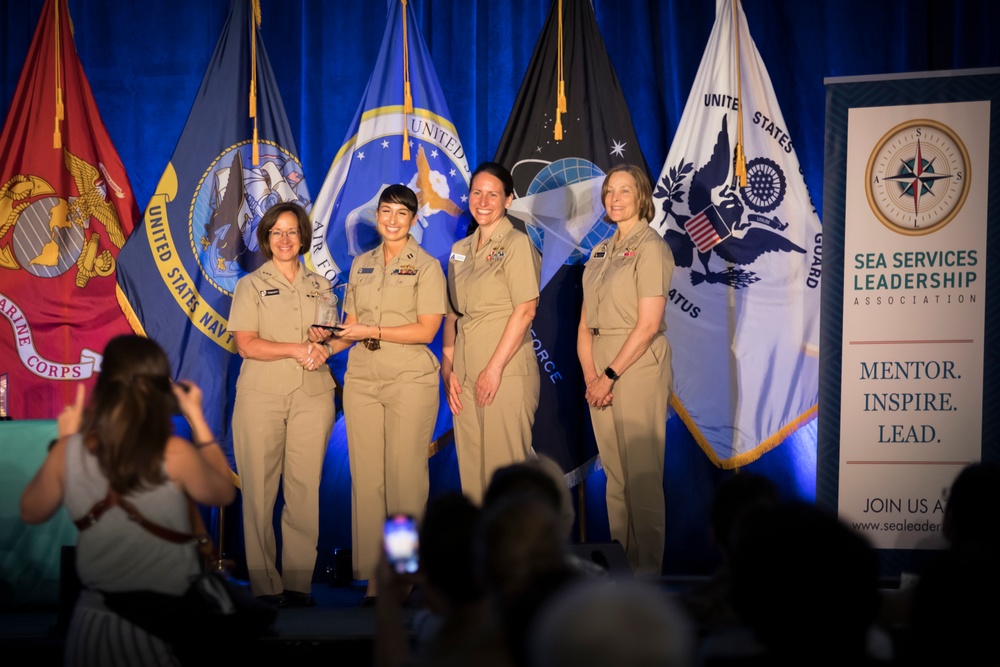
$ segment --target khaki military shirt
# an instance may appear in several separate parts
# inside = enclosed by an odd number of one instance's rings
[[[458,316],[454,369],[461,378],[475,379],[488,363],[500,340],[509,318],[517,305],[538,298],[540,281],[540,257],[527,235],[514,227],[507,217],[499,221],[490,238],[481,250],[477,251],[480,229],[454,244],[450,255],[448,276],[449,312]],[[538,370],[528,329],[522,344],[504,370],[504,375],[538,375]]]
[[[636,326],[638,315],[638,302],[640,298],[661,296],[668,298],[674,262],[669,246],[655,230],[640,220],[623,240],[619,241],[618,249],[613,249],[613,237],[596,246],[586,264],[582,280],[586,323],[589,328],[616,330],[632,329]],[[661,320],[658,331],[662,334],[666,329],[665,322]]]
[[[229,331],[252,331],[262,339],[283,343],[301,343],[307,340],[310,326],[314,323],[317,296],[332,287],[331,283],[325,278],[301,266],[292,284],[285,278],[271,260],[255,271],[241,278],[235,287],[229,318]],[[237,384],[237,388],[245,388],[275,394],[286,395],[301,387],[306,394],[313,396],[335,389],[335,382],[327,366],[311,372],[301,368],[293,358],[268,361],[243,359]]]
[[[354,314],[358,322],[375,324],[385,327],[400,326],[417,322],[418,315],[446,314],[446,285],[443,271],[438,260],[421,247],[411,235],[403,250],[386,266],[382,243],[370,251],[356,257],[352,263],[344,306],[345,313]]]

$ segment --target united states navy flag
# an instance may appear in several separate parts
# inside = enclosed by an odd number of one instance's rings
[[[494,159],[511,169],[515,184],[515,199],[508,213],[522,222],[542,256],[542,290],[532,332],[541,374],[541,394],[533,429],[533,449],[558,461],[573,483],[585,477],[597,454],[585,398],[585,385],[576,352],[576,337],[582,302],[581,276],[591,248],[613,234],[614,228],[603,221],[604,208],[600,193],[606,171],[618,164],[634,164],[649,171],[637,141],[628,108],[602,38],[590,0],[554,0]]]
[[[816,415],[818,392],[818,340],[821,262],[821,226],[802,177],[798,161],[766,69],[752,39],[740,4],[731,0],[717,0],[717,19],[653,196],[659,213],[652,223],[670,245],[676,262],[671,298],[667,305],[667,333],[673,351],[674,389],[671,403],[705,453],[718,467],[733,468],[752,462]]]
[[[251,12],[251,0],[233,0],[230,12],[178,143],[137,228],[123,248],[119,262],[118,281],[125,311],[133,316],[133,325],[165,348],[176,376],[195,381],[204,391],[204,412],[209,424],[222,439],[227,437],[240,361],[227,325],[231,299],[237,280],[265,262],[256,242],[256,228],[262,214],[276,202],[295,201],[309,209],[311,202],[281,98],[258,30],[260,19]]]
[[[452,243],[466,235],[467,215],[463,215],[468,197],[469,168],[465,151],[454,127],[431,60],[414,19],[403,0],[388,0],[388,17],[382,44],[371,78],[344,141],[334,159],[313,208],[314,241],[310,256],[311,266],[338,286],[345,285],[353,257],[375,247],[379,242],[376,225],[376,205],[382,190],[390,184],[405,184],[418,195],[418,222],[410,231],[423,248],[438,259],[445,270]],[[436,440],[451,428],[451,417],[446,401],[442,400],[435,433]]]

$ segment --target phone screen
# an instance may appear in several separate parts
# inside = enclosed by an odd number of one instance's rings
[[[415,517],[404,514],[395,514],[387,518],[384,527],[383,539],[388,559],[390,564],[397,573],[416,573],[419,563],[419,537]]]

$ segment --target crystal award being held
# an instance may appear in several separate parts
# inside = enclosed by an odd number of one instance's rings
[[[335,332],[342,330],[340,324],[342,321],[339,305],[340,300],[332,289],[320,293],[316,299],[316,308],[314,322],[314,326],[319,327]]]

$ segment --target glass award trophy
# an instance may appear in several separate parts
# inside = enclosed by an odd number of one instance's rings
[[[334,332],[340,331],[342,327],[340,325],[342,318],[339,305],[341,301],[331,288],[319,294],[316,299],[316,308],[313,326],[319,327]]]

